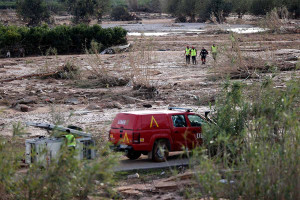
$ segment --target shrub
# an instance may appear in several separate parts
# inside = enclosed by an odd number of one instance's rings
[[[45,162],[31,164],[30,168],[24,173],[18,173],[19,163],[24,153],[16,148],[17,145],[24,145],[23,142],[18,141],[17,138],[7,139],[0,137],[0,190],[1,194],[0,199],[87,199],[87,196],[93,192],[96,187],[98,191],[101,190],[101,196],[106,197],[112,196],[113,194],[110,189],[112,185],[113,168],[117,163],[118,155],[111,152],[108,147],[100,141],[96,141],[97,149],[97,156],[96,160],[84,160],[80,161],[74,158],[74,152],[70,152],[66,146],[63,147],[57,160],[52,160],[50,164],[46,164]]]
[[[117,21],[127,21],[134,20],[134,16],[133,16],[130,14],[125,6],[118,6],[114,8],[113,9],[111,13],[112,20],[113,19]]]
[[[286,83],[286,89],[279,89],[275,87],[271,79],[266,79],[262,84],[253,86],[249,88],[238,83],[230,84],[226,84],[223,92],[219,97],[215,107],[216,111],[215,116],[216,125],[204,125],[204,136],[205,148],[195,150],[193,161],[195,163],[196,179],[198,186],[194,188],[194,196],[201,197],[225,198],[234,199],[297,199],[299,196],[300,171],[299,130],[299,105],[300,101],[299,88],[299,78],[293,77],[294,80]],[[248,94],[245,92],[247,88]]]
[[[4,26],[0,26],[0,46],[4,49],[11,49],[18,48],[21,46],[25,49],[26,55],[41,54],[45,54],[48,48],[55,48],[59,54],[74,53],[81,53],[90,48],[91,41],[93,40],[98,43],[102,45],[102,49],[109,47],[113,45],[125,44],[127,42],[126,37],[127,32],[123,28],[117,27],[104,29],[98,25],[90,26],[81,24],[74,26],[58,26],[52,29],[46,25],[30,28],[26,27]]]
[[[16,2],[12,1],[1,1],[0,4],[0,9],[15,9],[16,7]]]

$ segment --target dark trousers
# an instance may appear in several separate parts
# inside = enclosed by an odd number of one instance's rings
[[[196,56],[192,56],[192,62],[195,66],[196,62]]]
[[[202,65],[203,64],[207,63],[206,62],[206,56],[201,56]]]
[[[190,64],[190,55],[186,55],[186,64]]]

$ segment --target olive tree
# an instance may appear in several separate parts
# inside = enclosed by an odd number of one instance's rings
[[[66,0],[66,5],[67,3],[68,11],[74,16],[72,21],[76,24],[81,23],[89,23],[92,18],[93,17],[97,18],[98,21],[101,21],[103,14],[104,14],[109,11],[110,7],[110,0]]]
[[[50,17],[50,14],[47,8],[46,4],[44,0],[18,0],[17,3],[17,13],[20,18],[28,24],[28,26],[36,26],[41,24],[41,22],[46,21],[48,21]]]

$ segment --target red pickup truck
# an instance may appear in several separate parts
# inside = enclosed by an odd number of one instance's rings
[[[112,148],[117,151],[125,151],[128,158],[133,160],[139,158],[141,154],[146,155],[151,159],[151,157],[154,161],[161,162],[166,160],[170,151],[181,151],[186,148],[191,149],[195,148],[198,145],[202,145],[202,134],[201,125],[206,122],[205,117],[191,112],[191,109],[173,108],[169,108],[169,110],[154,111],[154,110],[126,112],[117,114],[111,126],[109,133],[109,141],[113,144]]]

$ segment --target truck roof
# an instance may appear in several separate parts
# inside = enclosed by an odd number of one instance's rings
[[[136,111],[124,112],[121,113],[125,114],[140,115],[155,114],[178,114],[189,113],[194,114],[193,112],[189,112],[182,110],[183,111],[177,110],[143,110],[141,111]]]

